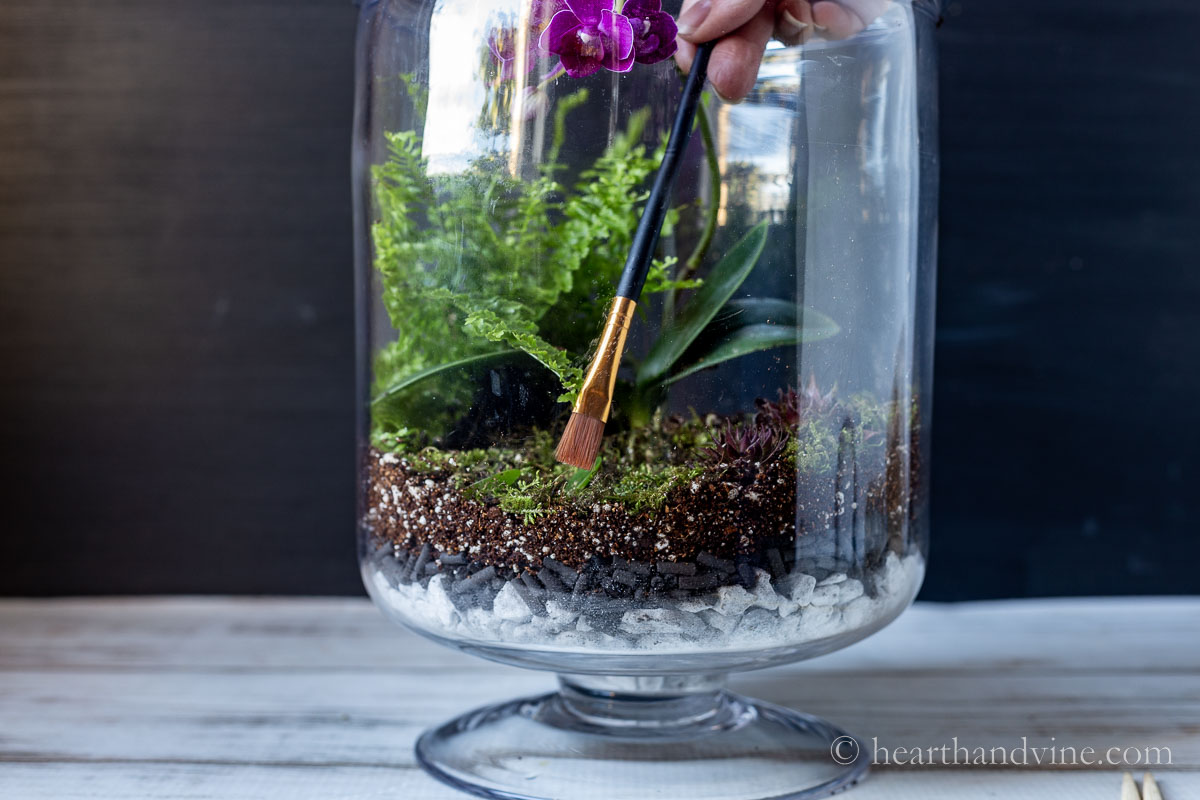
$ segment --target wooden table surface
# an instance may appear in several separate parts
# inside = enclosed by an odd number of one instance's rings
[[[438,646],[391,625],[364,599],[174,599],[0,600],[0,796],[3,800],[101,798],[220,798],[224,800],[279,798],[438,800],[463,797],[426,777],[414,763],[411,743],[422,728],[477,705],[553,687],[551,675],[496,665]],[[734,677],[734,689],[825,716],[885,749],[966,746],[1023,750],[1030,761],[1036,748],[1092,747],[1100,760],[1113,748],[1152,761],[1166,800],[1200,799],[1200,597],[1032,601],[916,606],[889,628],[860,644],[814,661]],[[1118,799],[1121,765],[1042,765],[1038,766],[876,766],[868,780],[844,796],[856,800],[962,798]]]

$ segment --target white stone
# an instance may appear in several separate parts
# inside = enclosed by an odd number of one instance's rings
[[[794,573],[790,578],[790,587],[789,599],[799,606],[806,606],[810,604],[812,595],[816,586],[816,580],[814,576],[802,573]]]
[[[844,573],[835,573],[818,582],[817,586],[821,587],[825,586],[834,585],[846,581],[848,576]]]
[[[382,596],[387,596],[395,592],[389,583],[386,577],[382,571],[376,571],[372,578],[372,582],[378,593]]]
[[[684,600],[678,602],[677,607],[678,609],[687,613],[700,613],[706,610],[712,609],[714,607],[712,603],[706,600],[700,599]]]
[[[556,647],[573,648],[585,648],[591,645],[595,640],[591,635],[573,630],[567,630],[554,635],[552,641]]]
[[[596,647],[606,650],[628,649],[631,644],[629,640],[621,638],[605,633],[597,631],[591,635],[596,643]]]
[[[634,608],[622,615],[616,637],[599,631],[565,603],[549,601],[544,615],[533,615],[513,586],[505,585],[489,607],[458,611],[449,600],[445,575],[435,575],[424,588],[418,583],[391,585],[387,577],[397,571],[390,557],[368,579],[381,606],[415,626],[445,635],[588,652],[663,652],[748,651],[811,642],[866,627],[899,612],[911,597],[925,567],[918,553],[904,558],[889,553],[880,567],[860,580],[843,578],[818,586],[814,576],[797,572],[780,581],[777,590],[765,572],[758,574],[753,593],[734,585],[711,593],[707,598],[658,607]]]
[[[566,626],[575,621],[580,615],[579,611],[557,601],[552,600],[547,603],[547,613],[551,621],[560,626]]]
[[[717,601],[713,607],[718,613],[728,616],[740,616],[754,604],[755,596],[739,585],[720,587],[717,591]]]
[[[459,614],[447,593],[444,587],[444,577],[441,573],[431,578],[425,592],[432,618],[445,627],[451,627],[459,621]]]
[[[840,593],[838,585],[833,585],[817,586],[812,593],[809,603],[813,607],[832,606],[837,603]]]
[[[696,646],[682,636],[663,632],[664,633],[650,633],[637,639],[636,644],[638,649],[659,651],[692,649]]]
[[[732,631],[737,625],[740,620],[736,617],[732,617],[721,614],[711,609],[700,611],[700,616],[703,621],[710,626],[724,633]]]
[[[895,593],[899,587],[899,583],[903,581],[902,575],[903,571],[899,558],[894,553],[888,552],[883,567],[875,574],[876,591],[881,595],[887,595]]]
[[[843,608],[842,617],[843,627],[847,630],[857,629],[865,626],[872,622],[878,611],[877,603],[864,596],[859,596]]]
[[[524,623],[505,620],[501,622],[497,638],[502,641],[512,641],[521,642],[527,640],[530,632],[530,626]]]
[[[845,605],[863,596],[864,592],[864,585],[860,580],[854,579],[849,579],[837,585],[838,589],[838,604]]]
[[[841,609],[830,606],[811,606],[802,613],[800,630],[803,640],[813,640],[825,638],[842,632],[841,617]]]
[[[621,618],[620,629],[635,635],[656,634],[666,634],[684,636],[702,635],[706,627],[699,617],[695,615],[667,608],[646,608],[627,611]]]
[[[563,630],[566,626],[555,622],[546,616],[535,615],[523,626],[535,637],[548,637]]]
[[[477,635],[487,638],[494,638],[498,626],[498,622],[495,615],[486,609],[477,607],[466,610],[464,624]]]
[[[785,597],[780,597],[780,602],[776,612],[781,618],[786,618],[794,614],[801,608],[800,604]]]
[[[761,569],[755,569],[756,580],[753,592],[753,599],[752,606],[769,610],[776,610],[780,607],[781,597],[772,585],[771,577],[769,573]]]
[[[801,634],[802,628],[802,621],[803,611],[780,619],[779,624],[779,633],[780,641],[790,643],[804,641]]]
[[[532,615],[529,608],[511,582],[506,582],[493,601],[493,612],[498,619],[515,622],[523,622],[529,620]]]
[[[779,643],[780,620],[778,616],[764,609],[751,609],[741,618],[735,631],[736,636],[746,639],[749,645],[761,647],[767,647]]]

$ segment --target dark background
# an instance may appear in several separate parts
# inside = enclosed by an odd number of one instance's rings
[[[353,543],[353,341],[349,154],[355,9],[341,0],[7,0],[0,16],[0,594],[183,592],[360,593]],[[933,559],[925,599],[1064,594],[1200,592],[1200,469],[1200,270],[1200,4],[1179,0],[970,0],[949,3],[942,32],[942,244],[938,312]]]

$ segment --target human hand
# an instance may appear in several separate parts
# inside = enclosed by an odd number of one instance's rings
[[[698,44],[721,37],[714,50],[708,68],[708,78],[715,91],[724,99],[737,102],[743,99],[753,87],[766,43],[773,37],[789,45],[805,41],[818,29],[826,38],[841,39],[859,32],[882,14],[891,0],[740,0],[685,0],[678,22],[680,45],[675,57],[683,70],[689,70]]]

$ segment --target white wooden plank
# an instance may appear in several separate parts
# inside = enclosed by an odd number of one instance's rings
[[[0,689],[0,718],[3,722],[0,757],[46,760],[201,760],[233,763],[413,765],[411,746],[420,730],[451,715],[516,694],[531,694],[553,689],[553,680],[542,673],[495,668],[485,681],[476,673],[408,673],[399,675],[335,673],[156,673],[150,672],[68,673],[50,682],[43,673],[7,672]]]
[[[161,669],[391,669],[399,665],[437,669],[459,663],[451,650],[411,635],[390,623],[364,599],[251,599],[171,598],[143,599],[0,600],[0,668],[141,668],[150,663]],[[879,670],[939,673],[1003,667],[1010,671],[1088,670],[1127,671],[1141,674],[1176,670],[1195,671],[1200,663],[1200,597],[1071,599],[914,606],[889,628],[855,646],[794,667],[812,671]]]
[[[171,763],[165,764],[17,764],[0,766],[0,797],[10,800],[242,800],[461,800],[466,796],[442,786],[417,770],[364,767],[294,768]],[[932,770],[926,771],[878,770],[844,796],[848,800],[995,800],[999,798],[1044,798],[1048,800],[1114,800],[1119,796],[1120,772],[1111,771],[1065,773],[985,770]],[[1188,800],[1200,796],[1200,772],[1176,772],[1157,775],[1165,800]],[[646,788],[645,798],[679,798],[677,787]],[[597,787],[597,798],[603,798],[602,787]]]
[[[368,668],[393,669],[398,666],[441,668],[456,660],[454,652],[411,635],[389,622],[365,599],[236,599],[194,598],[122,599],[99,598],[60,600],[0,600],[0,668],[36,669],[141,668],[150,663],[160,670],[180,669],[273,670],[290,668],[343,670]]]
[[[0,798],[146,797],[453,797],[412,768],[411,743],[419,729],[481,703],[551,689],[551,676],[496,665],[445,648],[392,626],[364,600],[184,599],[0,601]],[[736,677],[734,687],[755,696],[824,715],[884,747],[935,747],[957,738],[962,746],[1017,746],[1024,735],[1031,746],[1170,747],[1172,767],[1159,769],[1165,794],[1197,787],[1200,745],[1200,597],[1013,602],[915,607],[890,628],[863,643],[815,661]],[[957,771],[946,767],[919,771],[890,771],[856,791],[854,797],[1043,797],[1108,796],[1115,771],[1054,773]]]
[[[7,672],[0,691],[0,758],[208,760],[230,763],[279,763],[409,765],[411,741],[424,727],[481,704],[553,689],[548,675],[484,665],[476,671],[395,674],[263,673],[69,673],[48,681],[46,673]],[[886,676],[815,674],[798,680],[794,673],[781,672],[741,677],[734,686],[752,696],[823,715],[887,749],[959,744],[972,747],[1017,747],[1025,736],[1030,746],[1168,748],[1172,766],[1200,768],[1200,738],[1195,733],[1200,714],[1200,680],[1186,676],[1159,676],[1132,684],[1104,675],[1012,676],[999,672],[984,676]]]

